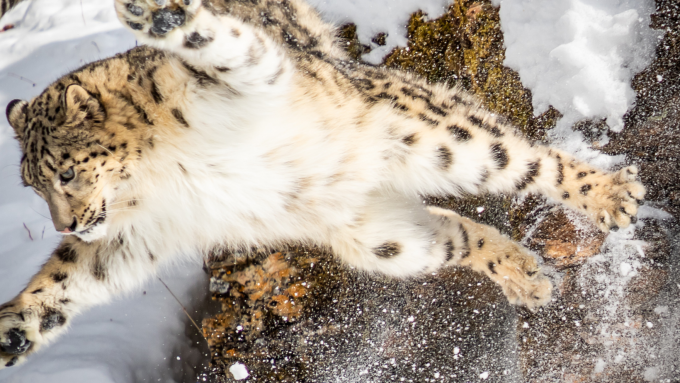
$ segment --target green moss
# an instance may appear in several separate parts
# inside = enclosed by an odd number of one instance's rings
[[[552,108],[541,116],[534,117],[530,91],[522,86],[518,74],[503,65],[505,54],[498,12],[488,1],[480,2],[457,0],[449,8],[447,13],[438,19],[430,20],[421,11],[412,15],[407,28],[409,40],[408,47],[395,49],[383,62],[387,66],[417,73],[431,82],[444,82],[452,86],[458,85],[477,96],[487,108],[494,112],[505,116],[529,138],[535,140],[545,139],[545,131],[553,127],[559,117],[559,113]]]
[[[349,54],[350,58],[359,61],[361,60],[361,55],[369,53],[371,49],[368,45],[361,44],[358,38],[356,31],[356,24],[346,24],[340,27],[338,31],[338,35],[345,44],[344,48]]]

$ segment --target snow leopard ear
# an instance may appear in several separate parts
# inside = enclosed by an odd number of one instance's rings
[[[7,119],[9,123],[15,131],[16,138],[20,141],[22,140],[24,136],[27,123],[27,112],[28,102],[23,100],[15,99],[9,103],[6,109],[6,113]]]
[[[89,123],[93,122],[98,123],[103,121],[105,112],[99,101],[85,89],[79,85],[75,84],[70,84],[64,91],[62,98],[62,107],[65,112],[66,123],[74,123],[79,126],[84,127],[81,122]]]

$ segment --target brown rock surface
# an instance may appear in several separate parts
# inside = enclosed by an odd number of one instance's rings
[[[525,238],[529,248],[537,252],[550,264],[560,269],[581,264],[587,259],[600,252],[600,248],[604,242],[606,235],[602,232],[587,218],[569,211],[562,207],[555,206],[546,208],[541,212],[539,223],[532,225],[528,225],[529,220],[524,220],[520,226],[521,236]]]
[[[393,381],[403,378],[407,381],[418,382],[438,376],[446,380],[475,379],[486,370],[495,377],[488,381],[503,381],[500,377],[512,377],[517,374],[515,356],[503,354],[514,341],[514,314],[497,286],[476,273],[454,268],[429,277],[408,281],[397,281],[377,276],[361,275],[338,264],[328,254],[316,249],[291,248],[283,252],[257,254],[248,259],[225,254],[213,262],[210,270],[215,299],[223,306],[220,313],[203,321],[203,331],[210,344],[212,367],[208,376],[215,382],[232,382],[228,369],[235,362],[246,364],[251,375],[246,382],[263,382]]]

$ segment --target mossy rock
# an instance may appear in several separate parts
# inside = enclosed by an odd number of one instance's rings
[[[487,1],[481,2],[457,0],[448,8],[448,12],[441,17],[433,20],[428,20],[425,14],[418,12],[411,16],[408,26],[408,47],[397,48],[384,59],[384,65],[416,73],[433,82],[446,83],[450,86],[460,86],[479,98],[488,109],[506,117],[531,140],[544,140],[546,130],[554,127],[560,115],[555,109],[550,109],[540,116],[534,117],[530,91],[522,86],[519,76],[516,72],[504,66],[505,51],[498,10]]]

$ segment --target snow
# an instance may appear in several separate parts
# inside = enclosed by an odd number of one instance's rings
[[[659,376],[659,368],[657,367],[650,367],[645,369],[643,376],[646,382],[647,381],[657,381],[657,380]]]
[[[654,8],[654,0],[563,0],[559,1],[527,0],[493,0],[494,5],[500,5],[501,28],[504,34],[506,53],[505,65],[517,71],[523,84],[532,91],[534,111],[537,115],[544,113],[550,104],[564,115],[552,133],[553,142],[584,159],[592,159],[598,155],[587,149],[580,134],[573,134],[570,129],[575,122],[585,119],[606,119],[609,127],[616,132],[623,130],[623,115],[635,102],[635,94],[630,84],[633,76],[647,66],[653,58],[656,39],[661,37],[660,32],[649,29],[650,15]],[[605,166],[612,163],[600,158],[598,165]]]
[[[630,273],[632,269],[632,265],[626,262],[622,262],[620,265],[620,267],[621,275],[625,277],[626,276]]]
[[[237,362],[238,363],[236,363],[229,367],[229,371],[233,376],[235,380],[243,380],[249,377],[249,373],[245,365]]]
[[[407,42],[406,33],[406,28],[410,15],[421,9],[430,19],[441,17],[453,0],[326,0],[307,0],[310,4],[316,7],[326,19],[333,22],[339,26],[348,23],[356,24],[358,37],[361,43],[369,45],[372,49],[370,53],[363,55],[362,59],[375,64],[380,63],[385,55],[389,53],[397,46],[405,46]],[[379,46],[370,40],[380,33],[386,33],[386,46]]]

